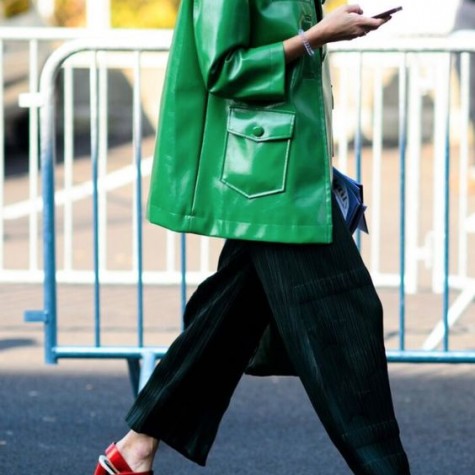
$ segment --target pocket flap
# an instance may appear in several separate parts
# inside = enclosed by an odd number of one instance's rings
[[[228,122],[228,132],[248,138],[255,141],[264,141],[288,139],[292,137],[294,125],[295,114],[291,112],[281,111],[238,108],[233,107],[230,110]]]

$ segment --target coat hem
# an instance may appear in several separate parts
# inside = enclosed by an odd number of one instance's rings
[[[235,239],[300,244],[320,243],[327,244],[332,242],[332,222],[322,225],[305,225],[289,222],[284,224],[255,223],[249,223],[241,221],[231,221],[217,218],[186,215],[173,213],[151,204],[148,209],[148,219],[152,223],[177,232],[189,233],[229,239]]]

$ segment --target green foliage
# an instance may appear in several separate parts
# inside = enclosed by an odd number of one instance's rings
[[[28,11],[31,7],[30,0],[2,0],[2,5],[1,5],[3,12],[3,16],[6,18],[10,18],[20,14]]]

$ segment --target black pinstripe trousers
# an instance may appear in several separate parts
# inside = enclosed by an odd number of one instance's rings
[[[276,327],[295,370],[302,382],[313,406],[333,442],[355,474],[368,475],[406,475],[410,473],[407,458],[401,443],[391,397],[383,339],[382,308],[368,272],[336,206],[333,206],[333,243],[296,245],[231,240],[226,242],[221,255],[217,272],[200,285],[187,304],[185,319],[189,324],[158,365],[126,417],[132,430],[150,435],[165,442],[196,463],[204,465],[221,420],[236,386],[254,354],[264,331],[270,323]]]

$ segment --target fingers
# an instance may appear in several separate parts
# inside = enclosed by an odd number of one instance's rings
[[[382,24],[386,23],[386,19],[381,21],[381,20],[374,21],[374,19],[361,16],[359,20],[357,29],[358,31],[355,36],[360,37],[364,36],[373,31],[377,30]]]
[[[359,5],[355,4],[351,5],[345,5],[337,8],[324,17],[322,21],[315,25],[315,31],[321,42],[325,43],[345,40],[349,40],[364,36],[368,33],[375,30],[388,21],[388,18],[374,18],[363,15],[363,11]]]
[[[364,19],[364,25],[368,31],[375,30],[390,20],[393,17],[389,15],[385,17],[380,18],[376,18],[363,16],[364,13],[361,7],[357,4],[351,4],[353,5],[348,5],[341,7],[348,13],[353,13],[361,15],[361,20]]]
[[[357,4],[353,4],[351,5],[347,5],[345,8],[345,10],[349,13],[355,13],[361,15],[363,14],[363,11],[361,7]]]
[[[388,16],[381,19],[377,19],[369,17],[370,18],[365,18],[365,25],[368,30],[375,30],[377,29],[391,19],[391,16]]]

